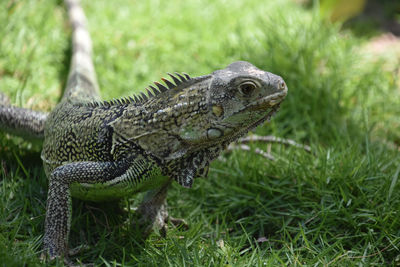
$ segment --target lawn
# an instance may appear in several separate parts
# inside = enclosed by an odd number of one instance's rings
[[[368,56],[363,48],[367,39],[353,36],[350,30],[341,30],[340,25],[332,25],[320,17],[317,9],[306,9],[288,0],[213,1],[209,0],[183,1],[158,1],[98,0],[83,2],[94,44],[94,61],[103,98],[108,99],[131,95],[144,89],[150,82],[159,80],[168,72],[186,72],[194,76],[207,74],[237,60],[247,60],[260,68],[283,76],[289,88],[288,96],[272,121],[258,128],[255,133],[261,135],[274,135],[311,146],[312,153],[293,147],[280,144],[251,144],[252,149],[270,150],[276,161],[269,161],[253,152],[237,151],[225,154],[212,164],[208,179],[196,179],[192,189],[185,189],[174,183],[168,195],[169,211],[172,216],[185,218],[190,226],[188,230],[171,227],[165,239],[155,233],[145,240],[140,240],[132,222],[134,211],[126,212],[138,204],[139,195],[123,202],[124,212],[115,212],[114,208],[74,200],[70,247],[86,244],[89,248],[76,256],[81,262],[107,266],[380,266],[395,266],[400,264],[400,151],[400,98],[399,79],[379,58]],[[29,108],[49,111],[57,104],[67,76],[70,53],[70,30],[62,0],[7,0],[0,10],[0,90],[10,96],[13,104]],[[40,159],[40,146],[0,132],[0,261],[2,266],[45,266],[39,259],[43,236],[47,181]]]

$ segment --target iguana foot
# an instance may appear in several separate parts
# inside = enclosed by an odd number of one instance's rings
[[[237,150],[238,149],[246,151],[253,151],[250,146],[249,146],[245,144],[230,144],[227,149],[229,151]],[[254,151],[257,154],[263,156],[263,157],[273,161],[275,160],[275,157],[273,156],[269,153],[262,150],[258,148],[255,148]]]
[[[290,139],[286,139],[274,136],[265,136],[251,135],[238,139],[237,143],[243,144],[251,142],[255,142],[274,143],[278,143],[286,145],[290,145],[299,148],[303,149],[308,152],[311,152],[311,147],[307,145],[300,144]]]
[[[228,147],[228,151],[232,151],[236,149],[239,149],[247,151],[252,151],[252,149],[246,144],[252,142],[274,143],[278,143],[286,145],[290,145],[299,148],[303,149],[308,152],[311,152],[311,147],[307,145],[303,145],[298,143],[293,140],[289,139],[286,139],[274,136],[265,136],[251,135],[239,139],[235,144],[230,144]],[[264,151],[258,148],[255,148],[254,151],[255,153],[264,157],[270,160],[275,160],[275,158],[271,155],[269,151],[267,152]]]
[[[81,266],[75,264],[66,256],[62,257],[61,255],[53,256],[55,255],[48,255],[50,254],[46,251],[42,252],[40,259],[43,263],[47,263],[56,261],[58,259],[62,259],[64,264],[67,266],[71,267],[76,266]]]
[[[159,207],[155,206],[149,207],[145,210],[140,211],[141,218],[139,221],[139,226],[143,229],[144,237],[147,237],[153,230],[159,233],[162,237],[166,237],[168,229],[168,221],[175,227],[181,227],[186,230],[190,228],[184,219],[170,217],[168,213],[166,203]],[[155,210],[158,212],[155,214]]]
[[[183,219],[179,218],[169,217],[168,219],[170,223],[176,227],[180,227],[186,230],[190,229],[189,228],[189,226],[187,222]]]
[[[82,251],[89,250],[90,247],[87,245],[81,245],[79,246],[68,250],[68,256],[74,256],[81,253]]]
[[[80,262],[78,262],[74,263],[69,257],[70,256],[74,256],[89,248],[89,246],[85,245],[81,245],[77,247],[72,249],[68,249],[68,256],[52,256],[47,252],[46,251],[41,254],[40,259],[44,262],[49,262],[54,261],[58,259],[62,259],[64,264],[67,266],[71,267],[84,266],[88,267],[94,265],[92,264],[84,264]]]

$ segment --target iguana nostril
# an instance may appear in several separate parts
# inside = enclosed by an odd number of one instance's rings
[[[279,85],[279,89],[282,90],[284,90],[286,87],[286,85],[284,81],[281,81]]]

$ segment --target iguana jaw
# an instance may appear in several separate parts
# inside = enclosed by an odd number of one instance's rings
[[[270,111],[264,116],[250,124],[247,127],[243,128],[232,135],[228,140],[229,143],[234,141],[238,139],[246,134],[250,131],[255,128],[259,125],[265,122],[270,120],[273,115],[279,110],[280,106],[280,102],[277,104],[272,105],[274,106],[270,106]],[[259,107],[260,106],[257,106],[257,110],[260,110]],[[248,109],[251,108],[250,106]]]
[[[270,108],[272,108],[283,101],[287,93],[287,88],[285,88],[285,90],[281,92],[275,93],[275,94],[264,97],[253,102],[237,112],[238,113],[249,111],[265,111]]]

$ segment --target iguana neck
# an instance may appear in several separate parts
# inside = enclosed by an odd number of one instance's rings
[[[211,124],[207,115],[210,110],[208,103],[208,89],[210,82],[210,75],[193,78],[177,85],[161,92],[156,92],[154,96],[147,97],[147,100],[142,97],[139,101],[125,100],[113,100],[109,108],[125,107],[123,114],[116,120],[110,124],[115,135],[128,141],[137,143],[146,151],[166,160],[171,160],[179,157],[191,149],[199,146],[202,140],[206,140],[208,134],[202,130],[206,128]],[[101,107],[111,103],[108,102],[99,104]]]

